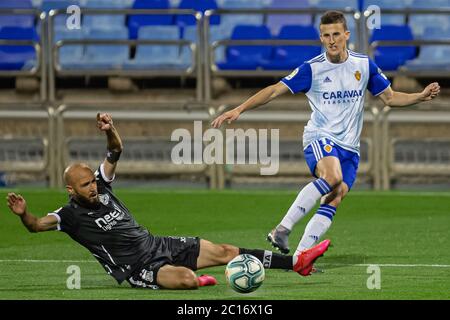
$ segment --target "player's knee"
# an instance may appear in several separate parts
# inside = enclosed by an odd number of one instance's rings
[[[336,196],[333,200],[328,203],[330,205],[336,208],[339,206],[342,201],[342,197],[338,195],[339,196]]]
[[[193,271],[188,269],[185,270],[181,272],[180,271],[179,280],[179,285],[181,289],[197,289],[198,287],[198,282],[197,277]]]
[[[225,244],[222,245],[224,252],[224,263],[227,263],[234,258],[239,254],[239,249],[235,246]]]
[[[334,188],[332,192],[326,195],[323,199],[323,203],[336,207],[338,207],[340,203],[341,203],[343,199],[345,194],[343,186],[343,184],[341,183],[335,188]]]
[[[337,172],[332,172],[328,173],[328,172],[324,174],[322,178],[334,189],[340,186],[343,181],[343,178],[341,173]]]
[[[219,244],[216,252],[216,256],[217,260],[216,263],[221,264],[225,264],[227,263],[239,254],[239,249],[236,247],[231,245],[225,244]]]

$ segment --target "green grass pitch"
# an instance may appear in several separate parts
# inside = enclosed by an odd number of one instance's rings
[[[303,299],[450,299],[450,198],[449,193],[351,192],[339,209],[333,224],[326,237],[331,239],[333,246],[317,264],[325,272],[305,278],[294,273],[281,270],[267,270],[265,283],[257,291],[246,295],[235,293],[227,286],[223,267],[210,268],[197,272],[213,274],[218,280],[219,285],[192,291],[180,291],[133,289],[126,283],[119,285],[111,278],[86,250],[71,240],[65,233],[55,232],[29,234],[16,216],[10,213],[4,199],[0,205],[0,299],[163,299],[184,300],[207,299],[280,299],[284,300]],[[117,190],[117,194],[127,205],[139,223],[157,235],[193,235],[219,243],[229,243],[240,247],[271,249],[265,238],[268,231],[278,223],[295,197],[295,192],[275,191],[271,192],[231,191],[218,192],[200,191],[148,191],[139,190]],[[30,212],[40,216],[57,208],[68,199],[63,191],[16,190],[25,196]],[[71,265],[79,265],[81,272],[81,290],[70,290],[66,287],[67,269]],[[380,269],[380,289],[368,289],[367,283],[372,274],[367,272],[370,264],[378,265]],[[291,247],[295,247],[310,215],[293,230],[290,240]],[[3,200],[8,190],[2,190]]]

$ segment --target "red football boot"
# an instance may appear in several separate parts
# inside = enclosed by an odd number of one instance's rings
[[[330,240],[324,240],[315,246],[303,251],[298,255],[296,264],[294,265],[293,270],[303,276],[309,276],[313,269],[313,265],[316,260],[326,252],[330,244]]]
[[[212,286],[217,284],[217,281],[213,276],[209,275],[202,275],[197,278],[199,283],[199,287],[206,286]]]

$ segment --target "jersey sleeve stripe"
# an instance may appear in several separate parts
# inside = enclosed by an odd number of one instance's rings
[[[49,215],[47,216],[51,215],[56,217],[58,222],[57,225],[57,230],[60,231],[61,231],[61,225],[60,227],[61,222],[61,218],[60,217],[57,213],[53,212],[51,213],[46,214]]]
[[[379,92],[375,94],[372,95],[375,96],[375,97],[380,95],[381,94],[387,89],[390,87],[390,84],[388,85],[383,89]]]
[[[114,180],[115,176],[115,173],[111,179],[107,177],[106,176],[104,170],[104,164],[103,162],[100,166],[100,172],[104,181],[108,183],[110,183]]]
[[[283,79],[279,81],[286,86],[290,91],[292,94],[296,94],[294,92],[287,83],[284,82]]]

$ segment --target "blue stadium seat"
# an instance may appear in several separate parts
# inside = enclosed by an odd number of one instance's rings
[[[406,23],[406,19],[405,15],[401,14],[388,14],[383,12],[383,9],[403,9],[409,6],[411,0],[399,0],[395,1],[387,0],[366,0],[366,9],[370,5],[376,5],[380,7],[381,11],[381,22],[382,26],[385,25],[403,25]]]
[[[450,71],[449,57],[450,55],[450,46],[440,45],[426,46],[421,48],[419,55],[416,59],[407,62],[404,67],[408,70],[413,71],[430,70],[434,70],[441,71],[446,70]]]
[[[375,5],[379,6],[381,10],[386,9],[402,9],[408,7],[411,3],[412,0],[398,0],[394,1],[390,0],[365,0],[365,6],[363,7],[367,8],[370,5]]]
[[[271,14],[267,16],[267,20],[266,24],[269,28],[273,35],[279,34],[281,27],[288,25],[312,25],[312,16],[309,14],[298,14],[294,15],[284,14]],[[273,0],[270,8],[279,9],[294,9],[309,8],[309,4],[308,0],[299,0],[295,1],[287,0]]]
[[[262,63],[270,58],[272,50],[272,46],[266,45],[244,46],[234,45],[228,47],[226,51],[226,61],[223,63],[217,63],[219,69],[228,70],[253,70],[261,67]],[[236,26],[232,34],[231,39],[236,40],[260,40],[271,39],[270,30],[265,26],[241,25],[243,26]]]
[[[375,61],[382,70],[389,71],[396,70],[408,60],[415,58],[416,54],[416,46],[380,46],[375,50],[374,55]],[[380,29],[375,29],[371,37],[370,42],[386,40],[413,40],[412,30],[406,25],[404,26],[384,26]]]
[[[127,45],[85,45],[84,55],[80,61],[72,63],[66,63],[67,68],[72,69],[114,69],[121,68],[124,63],[128,60],[129,53],[129,49]],[[125,27],[122,29],[116,29],[112,30],[104,29],[94,29],[88,30],[84,35],[86,39],[100,39],[123,40],[128,39],[128,31]]]
[[[167,14],[162,14],[160,15],[131,15],[128,20],[129,34],[130,39],[136,39],[138,35],[139,28],[142,26],[163,25],[169,25],[173,24],[174,20],[174,16]],[[168,0],[136,0],[133,5],[133,9],[168,9],[170,8]]]
[[[125,64],[125,68],[131,69],[135,68],[144,69],[170,69],[185,68],[192,63],[185,65],[183,63],[180,59],[180,54],[179,45],[149,45],[143,44],[137,46],[135,58]],[[172,26],[150,26],[142,27],[139,31],[139,39],[162,40],[179,40],[180,38],[179,28],[174,25]]]
[[[406,23],[406,17],[405,15],[397,14],[381,14],[381,24],[382,26],[387,25],[405,25]]]
[[[414,36],[417,38],[426,38],[425,29],[429,27],[439,26],[443,28],[445,32],[450,29],[450,15],[430,14],[412,14],[409,19],[409,25],[413,31]]]
[[[221,0],[216,2],[218,4],[220,8],[259,8],[270,7],[270,6],[273,1],[274,0]],[[285,2],[293,2],[295,1],[289,0],[285,0]]]
[[[195,0],[182,0],[179,5],[179,9],[192,9],[196,11],[204,13],[207,10],[213,10],[218,8],[217,4],[215,0],[201,0],[203,1]],[[196,21],[195,17],[191,15],[177,15],[175,19],[177,24],[182,27],[190,25],[195,25]],[[210,25],[215,25],[220,24],[220,17],[216,15],[210,18]]]
[[[405,65],[406,69],[418,71],[419,70],[449,70],[450,68],[449,60],[450,54],[450,45],[424,45],[420,47],[420,51],[418,57],[412,61],[408,61]],[[426,28],[423,39],[426,40],[448,40],[450,37],[450,30],[437,24]]]
[[[7,26],[11,27],[32,28],[35,24],[35,15],[0,15],[0,28]],[[0,9],[31,9],[33,8],[32,4],[30,0],[20,0],[18,1],[0,1]]]
[[[121,66],[124,62],[128,60],[129,53],[129,49],[128,45],[86,45],[85,59],[87,59],[87,67],[106,68],[112,68]],[[86,39],[101,39],[124,40],[128,39],[128,31],[124,26],[122,29],[106,30],[102,29],[102,30],[91,29]]]
[[[259,26],[264,23],[264,16],[261,14],[224,14],[221,18],[220,32],[225,35],[227,35],[227,38],[231,37],[231,35],[235,27],[239,25],[252,25]],[[223,0],[221,8],[226,9],[260,9],[265,6],[265,2],[261,1],[242,1],[236,0]]]
[[[2,0],[4,1],[0,1],[0,9],[4,9],[17,8],[26,9],[33,8],[33,4],[32,4],[31,0]]]
[[[435,26],[430,26],[426,28],[423,39],[426,40],[448,40],[450,37],[450,29],[445,26],[437,24],[433,25]]]
[[[121,9],[131,8],[131,7],[134,2],[133,0],[129,1],[121,0],[84,0],[84,7],[89,8],[123,8]]]
[[[33,46],[20,46],[0,45],[0,70],[29,70],[36,65],[36,53]],[[34,28],[5,27],[0,30],[0,39],[9,40],[32,40],[39,41],[38,36]]]
[[[199,50],[198,46],[198,42],[197,29],[195,26],[188,26],[184,28],[183,37],[184,40],[187,40],[197,44],[197,50]],[[193,51],[187,46],[182,46],[181,50],[180,59],[180,63],[184,65],[191,65],[193,60],[193,55],[192,57]]]
[[[315,46],[298,45],[296,46],[278,46],[274,48],[274,54],[272,59],[264,63],[263,64],[264,69],[277,70],[290,70],[296,68],[304,62],[320,54],[321,52],[321,45]],[[319,40],[319,35],[316,29],[312,26],[284,26],[281,30],[277,38],[287,40]]]
[[[125,25],[125,15],[115,15],[99,14],[97,15],[85,15],[83,18],[83,27],[92,28],[101,28],[110,29],[123,28]],[[123,1],[119,0],[88,0],[85,5],[86,8],[102,8],[121,9],[125,8]]]
[[[169,4],[171,8],[178,8],[179,4],[182,1],[180,0],[169,0]]]
[[[343,9],[347,7],[349,7],[353,9],[358,9],[359,5],[358,4],[358,0],[309,0],[311,7],[330,9]]]
[[[31,0],[32,4],[34,8],[40,8],[42,4],[42,1],[44,0]]]
[[[52,9],[66,9],[71,5],[76,5],[80,6],[80,0],[44,0],[42,1],[41,10],[47,12],[48,12]]]
[[[75,64],[83,59],[84,51],[84,45],[65,45],[60,48],[59,53],[59,61],[60,65],[64,68],[70,67],[71,64]],[[55,31],[55,42],[62,40],[69,40],[67,39],[76,40],[80,40],[84,38],[84,34],[83,29],[75,29],[71,30],[67,28],[56,28]]]
[[[228,39],[230,39],[232,31],[227,27],[222,26],[224,25],[215,25],[210,27],[209,38],[209,43],[212,44],[213,42]],[[225,46],[221,46],[217,48],[216,49],[214,53],[215,62],[224,62],[225,58]]]
[[[431,1],[419,0],[414,0],[412,3],[411,7],[413,8],[420,9],[435,9],[444,8],[449,9],[450,7],[450,0],[435,0]]]

